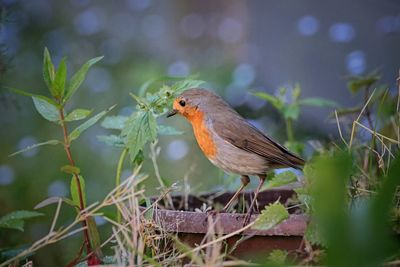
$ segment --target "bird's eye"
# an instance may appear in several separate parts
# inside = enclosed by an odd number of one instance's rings
[[[186,104],[187,103],[183,100],[180,100],[179,103],[180,106],[184,107]]]

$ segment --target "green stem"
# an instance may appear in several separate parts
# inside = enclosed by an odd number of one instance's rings
[[[121,183],[121,176],[123,164],[127,154],[128,150],[126,147],[122,152],[119,159],[117,167],[116,177],[115,179],[117,190],[117,196],[119,196],[119,187]],[[121,223],[121,214],[119,210],[117,208],[117,222],[120,223]]]
[[[294,138],[292,126],[292,119],[288,118],[287,120],[286,118],[286,127],[287,137],[289,142],[293,142],[294,140]]]

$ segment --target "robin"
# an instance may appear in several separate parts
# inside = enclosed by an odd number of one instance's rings
[[[223,212],[228,210],[230,206],[243,190],[250,181],[249,176],[259,176],[259,183],[245,218],[244,225],[249,222],[257,196],[266,179],[266,174],[269,170],[277,168],[293,167],[299,169],[304,165],[304,160],[297,156],[249,123],[219,96],[209,90],[198,88],[193,88],[185,91],[174,100],[173,105],[173,110],[168,113],[167,118],[179,113],[191,123],[198,144],[205,155],[213,164],[227,172],[241,175],[241,180],[242,184],[235,194],[223,208]]]

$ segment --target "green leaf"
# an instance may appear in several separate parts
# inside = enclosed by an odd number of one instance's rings
[[[300,112],[300,109],[298,104],[294,103],[293,104],[286,106],[284,106],[282,110],[284,118],[287,119],[297,120],[299,116]]]
[[[276,250],[271,251],[267,258],[269,263],[272,264],[279,266],[286,266],[286,262],[288,254],[288,252],[284,250],[274,249]],[[269,264],[268,266],[270,266]]]
[[[9,90],[15,93],[23,96],[34,97],[39,98],[57,107],[59,107],[59,105],[52,99],[48,97],[36,94],[34,94],[17,89],[8,87],[5,87]]]
[[[130,117],[126,123],[124,128],[122,131],[122,135],[126,140],[127,147],[128,147],[131,159],[133,161],[138,153],[144,146],[148,141],[152,141],[156,138],[157,134],[157,126],[156,121],[154,115],[150,112],[140,111],[135,113]]]
[[[103,128],[110,129],[122,130],[125,124],[128,119],[128,117],[124,116],[108,116],[102,121],[101,125]]]
[[[65,117],[65,121],[74,121],[81,120],[85,118],[91,114],[92,110],[84,109],[75,109]]]
[[[43,77],[46,84],[48,88],[53,96],[57,96],[57,92],[56,92],[53,87],[55,77],[55,73],[54,66],[51,60],[50,54],[47,48],[44,49],[43,62]]]
[[[23,149],[13,153],[8,156],[11,157],[30,150],[41,146],[48,145],[57,145],[62,143],[58,140],[50,140],[40,143],[29,146]]]
[[[65,88],[66,79],[67,71],[66,62],[66,58],[62,58],[62,60],[61,60],[56,73],[53,87],[56,94],[55,97],[60,98],[62,98],[64,94]]]
[[[132,93],[129,93],[129,94],[138,104],[141,109],[142,109],[149,106],[149,102],[148,104],[147,99],[136,95]]]
[[[0,228],[5,228],[14,229],[22,231],[24,231],[24,220],[27,219],[36,217],[41,216],[44,214],[32,211],[21,210],[19,211],[15,211],[8,214],[0,218]]]
[[[125,143],[123,138],[121,136],[113,135],[103,136],[105,135],[101,136],[97,136],[97,139],[102,142],[108,145],[112,146],[121,147],[125,147]]]
[[[184,133],[181,131],[176,130],[174,127],[163,125],[158,125],[157,130],[159,135],[180,135]]]
[[[327,99],[315,97],[311,98],[305,98],[300,100],[299,103],[301,105],[305,105],[319,107],[338,107],[338,104],[335,102]]]
[[[354,94],[358,92],[359,90],[363,88],[367,88],[371,86],[379,80],[380,80],[381,77],[375,72],[365,76],[351,77],[348,82],[347,85],[350,92]]]
[[[327,244],[326,241],[323,239],[320,233],[321,231],[318,226],[315,220],[311,219],[311,221],[309,222],[305,231],[305,237],[309,243],[310,242],[313,245],[321,246],[325,246],[326,248]]]
[[[66,173],[69,174],[79,174],[80,172],[80,168],[75,166],[69,165],[65,165],[61,167],[61,171]]]
[[[286,219],[289,218],[289,214],[285,207],[278,201],[276,201],[276,202],[269,205],[265,207],[265,208],[257,218],[252,228],[252,229],[261,230],[268,230],[274,227]]]
[[[97,227],[97,226],[93,217],[88,217],[86,221],[87,221],[87,225],[89,233],[91,246],[94,250],[96,255],[100,258],[102,258],[103,255],[102,255],[100,247],[101,246],[100,237]]]
[[[277,110],[281,111],[284,106],[283,102],[277,97],[267,93],[263,92],[254,92],[256,93],[251,93],[255,96],[262,99],[267,101],[273,105]]]
[[[50,197],[38,203],[34,208],[36,211],[36,209],[40,209],[49,205],[57,203],[61,200],[65,203],[71,206],[75,207],[75,203],[70,199],[64,197],[60,197],[54,196],[55,197]]]
[[[52,103],[42,98],[39,98],[35,96],[32,96],[33,101],[36,109],[40,114],[42,117],[49,121],[54,122],[58,121],[60,118],[60,114],[58,108]]]
[[[82,83],[83,82],[90,67],[99,61],[104,57],[102,56],[91,59],[84,64],[72,77],[68,86],[67,86],[65,95],[63,101],[64,103],[68,101],[76,91]]]
[[[274,175],[272,179],[267,182],[266,185],[263,186],[262,190],[265,190],[286,185],[294,182],[297,181],[297,177],[296,176],[293,172],[289,171],[285,171],[278,174]]]
[[[72,176],[71,181],[70,187],[71,197],[73,202],[75,206],[80,207],[80,202],[78,186],[78,182],[75,176]],[[82,176],[80,175],[78,175],[79,181],[83,199],[84,206],[86,207],[86,199],[85,186],[85,182]]]
[[[78,138],[82,133],[83,132],[93,125],[98,121],[111,110],[117,105],[115,105],[103,111],[92,117],[80,125],[71,132],[68,137],[70,142]]]

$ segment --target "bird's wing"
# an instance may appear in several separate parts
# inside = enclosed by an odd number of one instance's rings
[[[234,118],[224,120],[216,118],[212,123],[213,129],[219,136],[233,145],[239,148],[249,152],[255,153],[265,158],[268,163],[269,164],[274,167],[289,167],[298,168],[304,164],[304,160],[290,152],[284,147],[269,137],[265,135],[252,125],[242,118],[239,114],[231,113]]]

